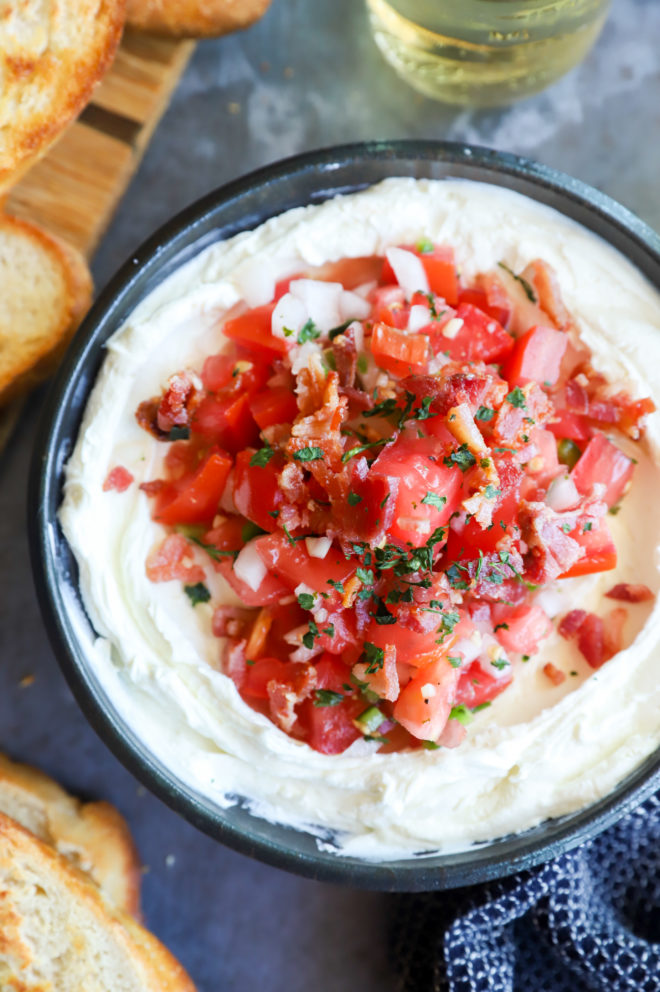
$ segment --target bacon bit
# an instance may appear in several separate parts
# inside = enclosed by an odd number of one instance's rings
[[[247,669],[246,640],[241,640],[233,643],[229,642],[225,647],[223,662],[223,668],[225,672],[232,680],[239,691],[243,688],[247,675]]]
[[[179,372],[170,377],[167,388],[158,406],[156,419],[158,428],[166,434],[175,426],[189,426],[192,420],[192,416],[203,397],[202,391],[197,388],[191,374],[187,372]]]
[[[168,484],[165,480],[161,479],[145,482],[144,482],[139,485],[139,489],[149,496],[154,496],[161,492]]]
[[[461,444],[466,444],[470,451],[478,458],[490,453],[476,424],[469,406],[465,402],[449,409],[446,419],[448,429]]]
[[[350,388],[354,387],[357,368],[357,350],[355,340],[354,329],[349,326],[344,333],[335,337],[332,343],[332,350],[339,379],[339,383],[342,388]]]
[[[247,643],[246,652],[247,656],[252,660],[259,658],[264,652],[267,637],[273,621],[272,615],[267,608],[263,607],[259,612],[253,626]]]
[[[168,434],[158,427],[157,418],[158,409],[160,402],[160,397],[154,397],[140,403],[135,414],[136,420],[139,426],[158,440],[163,441],[168,440]]]
[[[313,666],[305,665],[291,664],[291,675],[285,680],[272,679],[267,685],[267,689],[270,712],[273,719],[286,733],[290,733],[296,721],[295,707],[306,698],[310,696],[316,686],[317,678],[316,670]]]
[[[641,584],[618,583],[604,595],[612,599],[626,602],[637,603],[652,600],[655,596],[648,586]]]
[[[567,409],[577,414],[586,415],[589,409],[589,397],[585,388],[575,379],[569,379],[566,384],[565,389],[565,400]]]
[[[539,307],[544,311],[558,329],[566,331],[574,325],[570,314],[562,300],[557,276],[555,270],[546,262],[540,259],[535,259],[526,266],[521,275],[527,282],[531,283],[536,292]]]
[[[563,617],[558,626],[558,631],[560,635],[566,639],[570,639],[576,636],[579,630],[587,616],[587,611],[581,609],[577,609],[569,612]]]
[[[605,631],[603,619],[592,613],[587,613],[578,631],[578,648],[591,668],[598,669],[610,657],[605,642]]]
[[[550,662],[544,665],[543,672],[550,681],[556,686],[562,684],[566,679],[566,674]]]
[[[253,622],[255,615],[255,610],[246,608],[230,606],[218,606],[213,613],[212,622],[212,632],[214,636],[238,638],[242,636],[247,626]]]
[[[396,660],[396,647],[388,644],[384,649],[383,666],[375,672],[368,672],[368,663],[362,662],[355,665],[352,670],[353,674],[358,681],[366,683],[371,691],[383,699],[394,702],[398,697],[400,689]]]
[[[354,574],[344,585],[344,593],[342,601],[342,606],[344,609],[348,609],[352,607],[362,584],[359,578]]]
[[[538,583],[551,581],[570,569],[584,554],[584,549],[572,538],[564,532],[563,525],[567,522],[567,516],[554,511],[544,503],[538,502],[523,503],[519,517],[522,536],[528,546],[530,559],[527,570],[531,581]]]
[[[161,544],[151,551],[146,561],[146,573],[151,582],[171,581],[176,579],[192,585],[205,579],[204,569],[193,563],[192,554],[192,549],[189,543],[182,535],[174,533],[167,536]]]
[[[606,654],[608,659],[618,653],[623,648],[623,629],[628,617],[628,613],[626,609],[622,608],[614,608],[607,616],[604,621],[604,642]]]
[[[429,396],[433,397],[431,408],[434,413],[447,414],[451,408],[465,403],[473,415],[481,404],[495,409],[501,405],[508,391],[508,384],[497,376],[482,363],[475,363],[465,367],[461,363],[449,362],[440,369],[440,376],[413,376],[402,380],[399,384],[402,396],[411,391],[419,401]]]
[[[134,482],[134,477],[127,469],[122,466],[115,466],[108,474],[103,484],[103,491],[107,491],[114,490],[118,492],[123,492]]]

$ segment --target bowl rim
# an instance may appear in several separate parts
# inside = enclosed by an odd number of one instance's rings
[[[102,291],[83,322],[46,397],[38,426],[28,484],[28,536],[33,575],[41,611],[52,647],[68,683],[85,716],[110,750],[149,790],[202,831],[243,854],[314,879],[384,891],[421,891],[450,888],[498,878],[538,865],[596,836],[653,794],[660,786],[660,747],[607,796],[583,810],[545,823],[510,838],[501,838],[456,854],[373,862],[341,855],[300,852],[229,821],[170,775],[104,701],[104,695],[88,667],[70,626],[57,570],[58,546],[66,541],[48,507],[59,505],[64,463],[79,427],[72,434],[63,422],[66,411],[76,409],[79,422],[97,371],[83,390],[78,386],[79,372],[95,360],[100,365],[104,343],[117,326],[124,299],[158,273],[169,260],[178,269],[180,253],[188,247],[191,258],[205,247],[202,229],[223,205],[261,188],[267,196],[269,185],[313,171],[319,177],[315,202],[372,185],[372,181],[340,185],[341,170],[357,162],[408,162],[412,159],[476,168],[501,178],[522,181],[578,207],[633,243],[660,279],[660,237],[637,216],[597,189],[556,170],[526,158],[477,146],[438,141],[402,140],[351,143],[299,154],[263,167],[212,191],[167,221],[135,251]],[[247,230],[286,208],[265,211],[236,230]],[[223,240],[236,232],[231,231],[210,240]],[[285,836],[296,828],[278,826]]]

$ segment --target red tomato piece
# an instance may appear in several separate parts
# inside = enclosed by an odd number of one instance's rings
[[[249,665],[250,658],[246,663],[246,672],[241,689],[241,693],[246,696],[258,699],[268,699],[267,685],[271,680],[285,681],[288,675],[289,663],[270,657],[263,657]]]
[[[571,472],[571,477],[581,495],[590,495],[596,482],[605,485],[605,490],[602,498],[610,508],[619,501],[632,477],[634,469],[632,460],[600,433],[596,433],[590,440],[581,456]]]
[[[563,409],[559,409],[554,412],[552,420],[546,424],[547,430],[551,431],[557,439],[568,439],[579,442],[588,440],[592,433],[587,420],[581,415]]]
[[[511,607],[501,604],[494,604],[492,608],[492,615],[495,636],[505,650],[530,655],[537,651],[540,641],[549,633],[551,625],[548,616],[541,607],[531,604],[522,604],[518,606]]]
[[[570,611],[563,617],[558,626],[558,631],[560,635],[566,639],[574,637],[578,632],[587,615],[587,611],[580,609]]]
[[[617,562],[617,551],[606,522],[602,519],[593,522],[590,530],[584,530],[584,524],[579,521],[577,527],[568,535],[585,549],[585,555],[579,559],[564,573],[558,578],[567,578],[615,569]]]
[[[240,551],[245,543],[243,536],[246,526],[251,528],[251,524],[242,517],[230,515],[216,527],[204,534],[203,543],[211,545],[221,551]]]
[[[355,568],[338,549],[331,547],[324,559],[314,558],[308,554],[304,541],[296,541],[292,545],[283,531],[256,538],[256,546],[259,555],[269,571],[276,576],[292,590],[302,583],[316,591],[330,594],[328,599],[323,601],[326,608],[338,600],[339,594],[328,582],[344,583],[354,574]]]
[[[453,633],[444,639],[442,645],[437,644],[442,635],[438,630],[441,618],[427,631],[415,630],[405,626],[398,620],[396,624],[384,625],[371,621],[363,634],[364,641],[381,648],[386,652],[390,647],[395,649],[397,663],[411,665],[417,668],[423,667],[435,659],[439,653],[445,654],[456,639],[457,635]]]
[[[422,374],[427,370],[429,353],[429,339],[424,335],[408,334],[382,323],[376,323],[373,328],[370,344],[371,351],[377,364],[382,368],[400,377],[415,374]]]
[[[271,329],[272,313],[276,304],[272,303],[252,309],[241,315],[226,322],[222,329],[225,336],[235,341],[264,358],[271,359],[287,352],[290,344],[285,340],[274,336]]]
[[[382,322],[391,327],[405,329],[408,323],[410,308],[405,299],[404,291],[397,285],[388,285],[374,289],[370,297],[372,304],[372,319],[377,322]]]
[[[445,525],[460,502],[463,477],[461,470],[457,465],[445,466],[442,460],[443,450],[434,437],[417,437],[405,432],[393,444],[385,448],[371,466],[370,479],[383,477],[387,480],[391,496],[387,503],[393,503],[392,522],[387,530],[392,541],[405,545],[408,541],[415,547],[423,545],[435,528]],[[439,508],[433,499],[434,495],[444,502]]]
[[[421,668],[402,690],[394,706],[393,714],[396,720],[415,737],[422,740],[436,741],[447,724],[454,701],[459,675],[459,669],[452,666],[445,654]]]
[[[559,377],[561,361],[567,346],[567,337],[565,333],[543,325],[537,325],[532,327],[516,340],[514,348],[505,365],[503,373],[512,388],[534,381],[540,384],[554,385]]]
[[[433,332],[431,339],[434,353],[447,352],[451,359],[457,361],[482,361],[486,363],[503,361],[514,346],[514,340],[494,318],[470,303],[461,302],[457,307],[454,319],[461,319],[463,324],[453,338],[449,338],[442,332],[447,326],[446,322]],[[426,334],[431,330],[425,329]]]
[[[235,355],[231,355],[224,353],[208,356],[205,360],[202,368],[201,377],[203,383],[207,390],[215,392],[228,385],[231,381],[233,372],[236,366],[237,359]]]
[[[249,448],[237,454],[233,480],[233,497],[236,508],[245,517],[266,531],[273,531],[277,529],[277,514],[285,499],[278,486],[278,476],[283,466],[282,459],[273,456],[265,465],[250,465],[251,460],[255,453],[254,449]]]
[[[211,451],[190,476],[185,476],[167,486],[157,495],[153,518],[159,522],[167,525],[202,523],[211,521],[217,512],[219,503],[232,465],[231,459],[225,452]]]
[[[497,320],[503,327],[507,328],[511,317],[513,306],[505,287],[496,273],[485,273],[478,276],[478,285],[485,291],[487,302],[486,307],[480,307]]]
[[[365,708],[365,704],[348,693],[344,686],[349,683],[350,673],[346,666],[326,653],[316,663],[316,688],[312,696],[301,704],[299,711],[301,725],[307,730],[307,741],[313,749],[325,754],[337,754],[342,752],[362,735],[353,722]],[[343,695],[343,700],[332,705],[317,705],[323,701],[323,697],[316,695],[320,689]]]
[[[478,661],[474,661],[466,668],[461,670],[455,696],[455,705],[463,704],[470,709],[488,702],[498,696],[511,682],[513,676],[511,666],[503,673],[503,677],[496,677],[492,674],[484,671]]]
[[[637,603],[653,600],[654,595],[650,588],[643,584],[618,583],[604,595],[607,597],[619,601]]]
[[[245,606],[252,607],[267,606],[278,601],[289,594],[289,589],[273,575],[267,573],[256,592],[234,573],[233,561],[225,559],[219,562],[216,567],[218,572],[225,578]]]
[[[147,558],[146,565],[146,573],[151,582],[156,582],[178,580],[193,584],[204,580],[205,576],[204,570],[193,562],[193,552],[190,544],[182,535],[174,533],[168,535],[161,544],[152,551]]]
[[[103,491],[107,491],[114,490],[118,492],[124,492],[134,482],[134,477],[124,466],[115,466],[108,474],[103,484]]]
[[[299,413],[295,394],[286,388],[281,387],[260,392],[253,396],[249,403],[250,410],[261,431],[274,424],[291,423]]]
[[[258,441],[259,430],[250,410],[250,402],[248,393],[231,394],[217,396],[209,395],[204,398],[197,409],[192,424],[192,430],[213,442],[234,453]]]
[[[496,551],[506,532],[516,520],[520,503],[520,490],[524,472],[509,459],[502,459],[497,462],[500,492],[493,501],[493,526],[483,529],[472,516],[462,528],[450,527],[446,550],[447,563],[454,561],[474,560],[479,557],[479,550],[485,554]]]
[[[454,305],[458,299],[458,283],[453,248],[449,246],[433,246],[431,251],[422,251],[415,245],[400,245],[402,249],[409,251],[421,259],[426,274],[430,291],[446,300],[450,305]],[[381,275],[381,283],[396,283],[394,272],[389,262],[385,259]]]

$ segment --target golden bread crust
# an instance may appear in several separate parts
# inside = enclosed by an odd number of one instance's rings
[[[270,5],[270,0],[128,0],[127,20],[131,27],[144,31],[175,37],[197,38],[219,36],[248,27],[262,16]]]

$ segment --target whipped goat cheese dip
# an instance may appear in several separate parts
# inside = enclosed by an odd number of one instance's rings
[[[453,245],[459,271],[468,279],[504,261],[515,272],[539,256],[556,269],[565,302],[599,371],[636,398],[650,395],[660,406],[660,295],[626,259],[605,242],[557,212],[503,188],[462,180],[434,181],[392,178],[363,192],[288,211],[256,229],[207,248],[152,292],[107,343],[107,356],[89,400],[75,449],[68,463],[60,521],[78,563],[82,600],[98,637],[87,659],[118,713],[175,778],[222,808],[244,796],[254,814],[334,839],[330,849],[368,859],[405,858],[421,851],[455,851],[529,828],[546,819],[581,809],[606,795],[660,745],[660,499],[660,414],[651,414],[643,441],[629,447],[639,464],[619,515],[607,519],[619,552],[615,571],[559,581],[538,595],[552,618],[577,607],[597,611],[607,590],[618,582],[646,583],[657,599],[630,606],[625,638],[630,645],[594,673],[570,643],[554,632],[527,665],[519,665],[513,684],[473,721],[460,748],[379,754],[363,739],[340,755],[324,755],[279,730],[269,719],[249,707],[220,667],[220,640],[211,633],[211,605],[192,607],[179,582],[150,582],[144,561],[166,531],[152,520],[148,499],[137,484],[158,477],[166,448],[138,426],[134,412],[143,398],[157,394],[173,371],[201,366],[204,357],[222,349],[222,316],[245,297],[252,307],[272,298],[276,280],[342,258],[384,254],[388,247],[424,239]],[[201,555],[213,601],[239,605],[238,598]],[[137,483],[122,493],[102,491],[109,470],[118,463],[131,471]],[[541,674],[544,664],[568,658],[575,675],[555,687]]]

